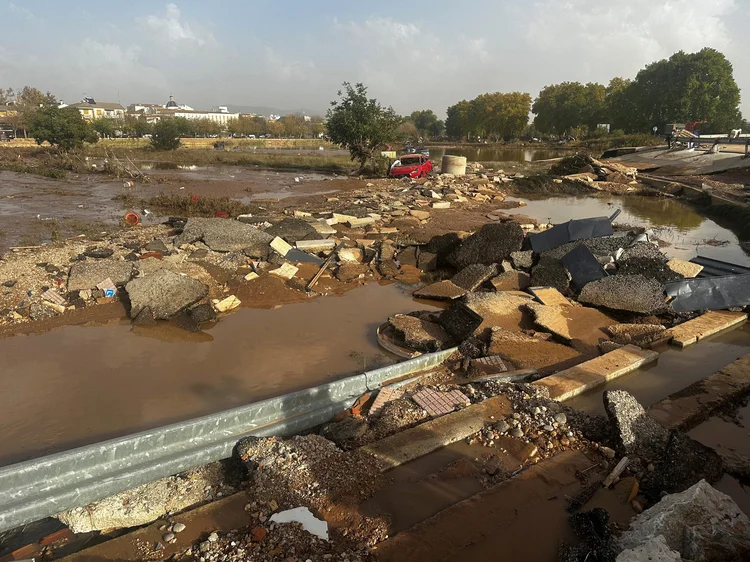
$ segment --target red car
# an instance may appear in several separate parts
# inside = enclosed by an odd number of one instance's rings
[[[433,167],[432,163],[427,156],[420,154],[408,154],[401,157],[392,164],[389,173],[392,176],[407,176],[412,178],[425,177],[428,173],[432,171]]]

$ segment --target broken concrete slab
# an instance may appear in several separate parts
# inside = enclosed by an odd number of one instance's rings
[[[499,327],[493,327],[491,331],[491,337],[488,353],[500,356],[504,361],[509,362],[517,368],[524,369],[536,369],[541,372],[549,372],[561,365],[566,365],[576,362],[580,356],[578,352],[565,345],[532,337],[522,333],[512,331]]]
[[[620,390],[604,391],[603,398],[606,412],[615,429],[620,453],[626,455],[636,455],[648,460],[652,460],[660,458],[669,440],[669,431],[649,416],[641,405],[630,393]]]
[[[337,251],[338,259],[345,262],[362,263],[364,255],[362,249],[358,248],[343,248]]]
[[[257,253],[259,257],[267,254],[267,249],[274,236],[251,226],[237,221],[218,218],[189,218],[182,233],[176,237],[175,242],[176,246],[201,240],[213,251],[222,252],[232,252],[243,251],[252,257]]]
[[[703,270],[704,266],[676,258],[673,258],[668,261],[666,265],[671,270],[685,278],[694,278]]]
[[[449,335],[439,324],[408,315],[398,314],[389,318],[388,321],[398,335],[402,337],[407,347],[418,351],[427,352],[434,352],[445,348],[449,343],[451,339]]]
[[[551,306],[558,305],[565,306],[571,304],[569,300],[556,289],[552,287],[531,287],[529,290],[540,303]]]
[[[420,251],[417,257],[417,267],[423,271],[428,272],[436,271],[437,267],[437,254],[432,253],[425,251]]]
[[[93,289],[97,284],[109,277],[115,285],[124,285],[130,280],[134,272],[134,267],[132,262],[124,261],[105,261],[98,260],[94,261],[87,261],[73,265],[70,270],[67,286],[68,291]]]
[[[149,307],[155,319],[168,319],[208,295],[208,287],[199,281],[166,269],[161,269],[149,275],[128,282],[126,288],[131,304],[130,317],[135,318],[145,308]]]
[[[684,562],[679,553],[671,549],[662,535],[658,535],[655,537],[650,538],[641,544],[635,547],[623,550],[617,557],[615,562]]]
[[[511,330],[519,331],[524,320],[524,310],[523,305],[529,302],[528,298],[506,292],[480,292],[467,294],[465,299],[467,306],[481,316],[484,320],[480,327],[481,329],[498,326]]]
[[[437,300],[453,300],[462,297],[468,292],[466,289],[459,287],[449,280],[445,280],[428,285],[419,289],[413,293],[414,297]]]
[[[352,281],[370,273],[370,269],[367,265],[354,262],[345,262],[340,265],[337,270],[335,275],[338,280],[345,283]]]
[[[324,236],[337,234],[336,229],[329,225],[324,221],[317,221],[309,224],[313,225],[312,226],[319,234]]]
[[[747,313],[724,311],[710,311],[703,315],[683,323],[668,330],[666,335],[671,337],[670,343],[679,347],[685,347],[705,338],[724,330],[738,325],[744,323],[747,319]]]
[[[456,285],[470,291],[474,291],[491,278],[497,274],[497,266],[494,264],[489,265],[477,264],[473,264],[464,268],[450,279]]]
[[[429,211],[419,210],[410,210],[409,213],[412,216],[420,220],[425,220],[429,218],[430,217],[430,213]]]
[[[292,279],[296,275],[299,270],[299,268],[290,264],[286,263],[280,266],[279,268],[269,271],[270,274],[274,275],[283,279]]]
[[[705,481],[701,481],[682,492],[665,496],[655,505],[637,516],[632,522],[630,528],[621,535],[619,542],[624,549],[634,549],[658,537],[663,537],[669,547],[686,559],[697,562],[708,562],[720,560],[750,560],[750,520],[730,497],[717,490]]]
[[[600,342],[607,339],[606,329],[616,321],[596,309],[581,306],[559,305],[555,306],[543,305],[533,302],[529,302],[524,306],[533,315],[535,323],[540,329],[556,336],[583,353],[595,354]]]
[[[417,267],[418,257],[417,259],[418,248],[415,246],[408,246],[400,251],[397,256],[399,263],[403,265],[408,265],[412,266]]]
[[[241,304],[241,300],[234,295],[230,295],[222,299],[213,299],[212,304],[215,310],[220,313],[224,313],[232,310],[238,308]]]
[[[500,262],[504,259],[509,258],[511,253],[520,250],[524,236],[523,231],[517,223],[509,222],[497,224],[493,223],[484,225],[475,233],[462,242],[460,246],[451,252],[447,259],[454,267],[463,268],[476,263],[487,265]]]
[[[631,343],[640,347],[644,347],[656,341],[663,339],[666,335],[666,328],[659,324],[615,324],[606,328],[616,343],[625,345]]]
[[[523,251],[511,252],[510,257],[515,268],[530,269],[533,265],[533,252],[534,251],[530,250]]]
[[[351,416],[337,422],[333,422],[324,426],[320,431],[320,435],[338,444],[351,440],[361,438],[368,431],[368,425],[366,421],[360,417]]]
[[[614,275],[587,284],[582,290],[578,298],[579,302],[616,310],[620,310],[644,314],[654,314],[667,308],[664,297],[662,285],[656,281],[646,278],[641,275]]]
[[[366,216],[366,217],[350,219],[346,222],[351,228],[355,228],[372,224],[377,220],[370,216]]]
[[[439,262],[441,263],[445,261],[447,257],[461,245],[462,240],[456,232],[452,232],[432,237],[422,250],[431,254],[436,254]]]
[[[555,288],[565,295],[569,292],[570,278],[568,271],[560,260],[542,254],[537,264],[533,267],[530,281],[532,286],[549,286]]]
[[[289,251],[293,249],[291,245],[282,238],[277,236],[269,243],[270,247],[283,257],[285,257]]]
[[[274,237],[279,237],[292,244],[307,238],[314,238],[318,236],[318,232],[311,223],[309,223],[304,220],[290,217],[286,218],[266,229],[265,233]]]
[[[522,271],[515,270],[504,272],[491,279],[491,282],[496,291],[514,291],[523,290],[529,287],[531,282],[529,274]]]
[[[683,277],[667,266],[667,258],[661,254],[655,257],[632,257],[618,260],[618,275],[642,275],[647,278],[655,280],[662,284],[679,280]]]
[[[460,342],[473,335],[475,330],[482,324],[483,318],[463,302],[457,301],[439,315],[438,322],[444,329],[447,333],[451,335],[456,342]]]
[[[563,401],[603,384],[618,377],[633,371],[644,365],[655,362],[660,355],[656,352],[642,349],[632,345],[628,345],[605,354],[535,382],[535,384],[547,387],[551,398],[558,401]]]

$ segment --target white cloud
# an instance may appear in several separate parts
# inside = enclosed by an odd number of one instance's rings
[[[28,20],[32,20],[36,18],[30,10],[23,6],[19,6],[12,2],[9,2],[7,5],[8,11],[12,14],[20,16]]]
[[[154,39],[165,43],[169,46],[172,53],[176,53],[187,46],[195,46],[202,47],[206,45],[215,44],[215,39],[210,31],[197,24],[191,25],[182,18],[181,12],[177,5],[173,3],[166,4],[164,15],[149,14],[143,21],[144,27],[151,32]]]

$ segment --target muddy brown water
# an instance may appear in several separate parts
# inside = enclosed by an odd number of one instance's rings
[[[430,307],[416,302],[397,284],[383,286],[373,283],[339,295],[269,310],[243,308],[226,317],[198,337],[184,338],[187,333],[162,324],[152,329],[132,328],[128,319],[115,320],[104,326],[67,326],[42,334],[0,339],[0,354],[4,364],[14,366],[0,373],[0,465],[231,408],[395,362],[397,358],[378,347],[375,330],[389,315]]]
[[[430,159],[434,162],[439,163],[444,155],[466,156],[468,161],[481,162],[527,162],[557,158],[569,155],[572,151],[568,149],[524,147],[509,148],[495,145],[488,146],[436,147],[429,147]]]

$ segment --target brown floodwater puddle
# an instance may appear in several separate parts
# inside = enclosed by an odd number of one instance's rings
[[[98,326],[64,326],[45,333],[0,339],[0,356],[7,367],[0,375],[0,465],[11,463],[250,403],[394,362],[399,360],[377,346],[376,329],[389,315],[430,308],[426,303],[414,301],[399,284],[383,285],[372,283],[343,294],[274,309],[240,309],[203,332],[190,333],[163,322],[154,327],[133,328],[127,319],[115,319]]]

